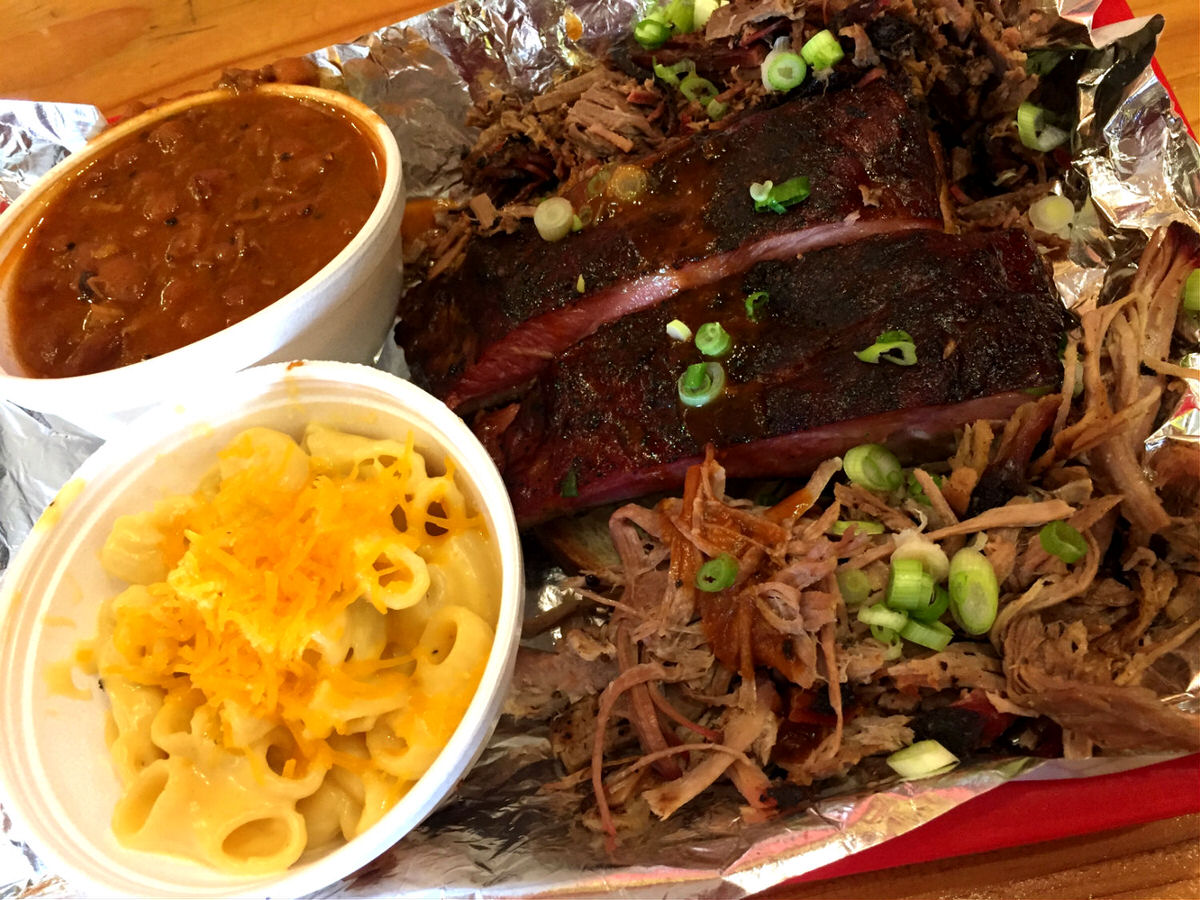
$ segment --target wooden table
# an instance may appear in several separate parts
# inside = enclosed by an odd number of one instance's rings
[[[180,3],[162,0],[0,0],[0,20],[6,23],[5,53],[0,68],[0,96],[92,103],[115,113],[134,100],[151,100],[210,85],[227,66],[251,67],[348,39],[410,16],[434,4],[427,0],[192,0]],[[1190,815],[1109,832],[820,882],[773,892],[775,896],[888,898],[1121,897],[1200,898],[1200,817]],[[1200,4],[1195,0],[1129,0],[1138,16],[1161,12],[1167,20],[1157,56],[1189,120],[1200,128]]]
[[[153,0],[0,0],[0,21],[5,22],[5,50],[0,67],[0,96],[93,103],[112,113],[134,100],[149,100],[211,85],[224,66],[251,67],[353,38],[436,5],[436,0],[188,0],[181,2]],[[1128,0],[1138,16],[1161,12],[1167,21],[1158,56],[1189,120],[1200,128],[1200,4],[1195,0]]]

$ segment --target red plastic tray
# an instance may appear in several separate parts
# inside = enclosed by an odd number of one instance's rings
[[[825,879],[1081,835],[1200,812],[1200,753],[1114,774],[1072,779],[1007,783],[957,807],[934,820],[900,836],[794,879],[793,883]]]

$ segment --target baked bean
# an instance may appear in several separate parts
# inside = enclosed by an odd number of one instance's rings
[[[311,101],[249,91],[186,111],[129,136],[83,170],[48,203],[43,219],[32,230],[18,265],[9,321],[20,360],[30,375],[53,377],[84,374],[125,365],[162,354],[215,332],[269,305],[307,280],[334,257],[363,226],[378,200],[382,183],[374,142],[339,111]]]

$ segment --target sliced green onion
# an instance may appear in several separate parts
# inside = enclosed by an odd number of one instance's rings
[[[715,558],[709,560],[699,567],[695,579],[695,586],[699,589],[706,592],[718,592],[726,589],[735,583],[738,573],[738,563],[730,554],[723,554]]]
[[[859,534],[882,534],[886,530],[881,523],[870,520],[837,520],[829,527],[829,534],[840,537],[853,527]]]
[[[732,338],[719,322],[707,322],[698,327],[695,338],[695,344],[702,354],[711,357],[720,357],[726,355],[732,347]]]
[[[680,75],[695,73],[695,65],[693,61],[686,59],[668,66],[654,62],[653,69],[655,76],[669,85],[675,87],[680,86]]]
[[[534,214],[534,224],[540,236],[545,240],[551,242],[560,240],[570,232],[575,213],[569,200],[562,197],[554,197],[543,200],[537,207]]]
[[[948,645],[954,636],[953,632],[949,627],[938,621],[925,623],[911,618],[900,631],[900,636],[906,640],[939,652]]]
[[[670,26],[650,18],[646,18],[638,22],[634,27],[633,35],[636,42],[644,48],[652,50],[660,47],[671,37],[671,30]]]
[[[939,545],[913,530],[906,530],[897,535],[895,548],[891,556],[892,563],[901,560],[916,560],[932,577],[935,583],[946,579],[949,573],[949,559]]]
[[[609,179],[606,191],[609,195],[623,202],[630,202],[636,200],[644,194],[649,184],[649,175],[645,169],[636,165],[627,164],[616,167]]]
[[[909,620],[906,613],[888,608],[881,602],[868,607],[864,606],[859,608],[856,615],[859,621],[868,625],[876,625],[900,632]]]
[[[1087,554],[1087,543],[1079,531],[1064,521],[1055,521],[1043,526],[1039,533],[1039,541],[1046,552],[1057,557],[1067,564],[1073,564]]]
[[[916,779],[944,773],[951,770],[959,762],[958,758],[936,740],[924,740],[895,752],[886,758],[886,762],[897,774],[906,779]]]
[[[765,291],[757,291],[748,295],[745,300],[745,306],[747,318],[752,322],[757,323],[759,320],[759,316],[763,308],[769,300],[769,293]]]
[[[921,484],[915,477],[913,471],[906,474],[906,486],[909,497],[918,502],[927,506],[931,506],[931,501]],[[932,473],[930,476],[936,486],[940,488],[945,480],[940,476]]]
[[[1193,270],[1185,282],[1182,297],[1182,307],[1185,312],[1192,315],[1200,315],[1200,268]]]
[[[873,624],[870,628],[872,637],[881,643],[887,645],[888,650],[884,657],[885,661],[891,661],[900,658],[903,653],[902,643],[899,633],[894,630]]]
[[[646,13],[645,18],[664,24],[668,24],[668,19],[666,7],[660,5],[656,5]]]
[[[817,33],[805,43],[801,49],[800,54],[813,68],[818,70],[830,68],[843,59],[845,55],[837,39],[830,30],[826,29]]]
[[[807,73],[807,65],[801,55],[789,50],[781,48],[770,51],[762,62],[761,75],[763,86],[770,91],[790,91],[802,83]]]
[[[714,121],[719,121],[725,114],[728,110],[728,104],[713,98],[705,105],[705,111],[709,118]]]
[[[699,30],[705,27],[712,14],[720,5],[719,0],[695,0],[694,7],[694,30]]]
[[[705,385],[706,381],[709,377],[707,373],[705,364],[701,363],[697,363],[688,366],[683,376],[681,377],[683,385],[689,390],[694,391],[699,390]]]
[[[930,604],[934,586],[933,578],[916,559],[893,559],[885,602],[888,607],[895,610],[909,611],[926,607]]]
[[[688,100],[705,106],[716,97],[719,91],[711,81],[693,73],[680,80],[679,89],[682,95]]]
[[[867,600],[871,591],[870,579],[862,569],[849,569],[838,573],[836,577],[839,589],[843,600],[848,607],[858,606]]]
[[[586,285],[584,277],[581,273],[578,277],[575,287],[577,293],[583,294],[586,290]]]
[[[769,197],[774,184],[770,179],[763,182],[755,182],[750,185],[749,190],[750,197],[756,204],[765,203]]]
[[[724,369],[718,362],[691,364],[678,381],[678,394],[683,404],[694,407],[703,407],[723,393],[726,379]]]
[[[594,198],[600,196],[604,191],[609,178],[611,175],[611,170],[606,166],[590,178],[586,187],[586,191],[589,198]]]
[[[666,329],[668,336],[677,341],[689,341],[692,336],[692,330],[684,323],[680,319],[675,319],[667,324]]]
[[[1051,194],[1042,198],[1031,205],[1028,213],[1031,224],[1037,229],[1045,233],[1057,235],[1065,239],[1069,237],[1071,224],[1075,214],[1073,203],[1065,197],[1055,194]]]
[[[806,176],[796,176],[773,187],[769,196],[769,200],[786,207],[807,199],[811,192],[810,181]]]
[[[948,591],[939,585],[935,585],[930,603],[926,606],[909,611],[910,619],[926,624],[938,621],[946,612],[949,607],[950,600]]]
[[[665,8],[667,21],[674,26],[679,33],[691,33],[695,27],[695,0],[672,0]]]
[[[899,638],[899,633],[895,630],[876,625],[871,625],[870,631],[873,638],[885,644],[890,644],[898,642]]]
[[[918,482],[913,474],[910,471],[906,476],[905,481],[905,485],[908,496],[915,501],[927,506],[931,506],[931,502],[920,483]]]
[[[565,475],[560,484],[560,496],[567,498],[578,497],[578,482],[576,469],[572,466]]]
[[[1069,132],[1046,122],[1048,111],[1026,100],[1018,109],[1016,121],[1020,140],[1027,148],[1043,152],[1055,149],[1069,138]]]
[[[811,192],[810,181],[806,176],[796,176],[777,185],[768,180],[760,185],[751,185],[750,194],[755,200],[755,209],[760,212],[768,210],[781,214],[788,208],[808,198]],[[763,199],[756,197],[756,187],[758,193]],[[762,188],[766,189],[764,194]]]
[[[917,362],[916,347],[910,334],[902,330],[891,330],[878,335],[875,343],[861,351],[856,351],[854,355],[861,361],[874,364],[882,359],[897,365],[910,366]]]
[[[872,490],[883,491],[891,491],[900,487],[903,482],[903,474],[899,461],[891,451],[879,444],[863,444],[852,448],[843,456],[843,467],[849,479],[854,483]]]
[[[956,553],[950,563],[948,587],[951,613],[963,631],[974,636],[986,633],[995,621],[998,609],[999,587],[993,566],[981,552],[971,548],[963,548]]]
[[[571,232],[579,232],[584,226],[583,221],[579,214],[575,214],[572,219],[571,228]]]

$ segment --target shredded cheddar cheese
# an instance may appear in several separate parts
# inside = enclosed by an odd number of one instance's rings
[[[336,724],[310,707],[319,684],[357,702],[412,693],[411,654],[364,660],[330,660],[314,650],[314,637],[333,627],[360,596],[383,614],[389,597],[401,596],[417,575],[405,560],[482,523],[461,505],[440,502],[439,482],[453,484],[453,465],[447,460],[445,475],[427,476],[410,437],[400,455],[345,472],[334,471],[327,461],[303,453],[263,454],[260,443],[244,435],[220,453],[221,478],[215,490],[198,490],[162,527],[161,549],[169,572],[165,580],[146,585],[153,603],[114,601],[115,623],[112,640],[125,663],[115,670],[135,684],[200,691],[208,705],[220,711],[231,705],[253,717],[287,724],[303,757],[328,762],[337,756],[327,742]],[[436,718],[439,706],[408,699]]]

